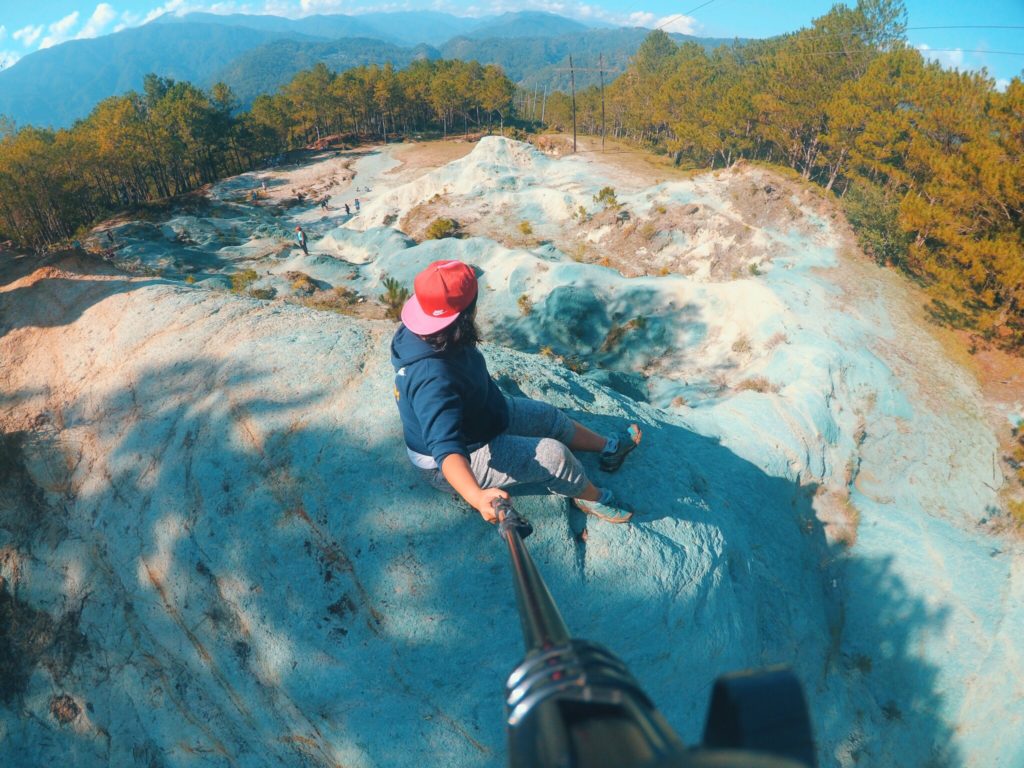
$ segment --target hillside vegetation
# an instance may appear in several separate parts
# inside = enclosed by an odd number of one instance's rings
[[[708,51],[692,42],[677,46],[664,33],[652,33],[624,73],[605,90],[606,132],[673,155],[678,162],[705,168],[723,167],[742,159],[782,164],[840,196],[864,246],[880,263],[895,265],[928,287],[934,298],[931,311],[939,321],[970,330],[1005,347],[1024,347],[1024,82],[1015,77],[1002,93],[984,73],[947,71],[904,44],[905,12],[900,1],[859,2],[854,9],[839,5],[804,30],[773,40]],[[596,134],[602,130],[602,102],[598,88],[576,93],[577,123],[581,130]],[[573,124],[569,93],[547,98],[546,122],[565,129]],[[532,111],[537,100],[525,100]]]
[[[839,4],[809,28],[778,39],[708,49],[690,41],[677,46],[664,32],[650,33],[624,72],[603,90],[593,87],[576,93],[576,124],[584,132],[607,133],[674,156],[678,163],[714,169],[745,159],[783,165],[841,198],[864,248],[881,263],[896,266],[929,289],[934,319],[1011,350],[1024,348],[1024,83],[1016,77],[1002,93],[984,73],[947,71],[905,45],[905,8],[895,0],[861,1],[853,9]],[[371,65],[336,73],[322,63],[298,73],[275,94],[256,97],[250,111],[235,116],[236,95],[221,83],[209,91],[151,76],[144,92],[107,99],[70,131],[0,128],[0,235],[37,247],[72,237],[77,230],[124,206],[181,193],[332,133],[352,133],[384,138],[437,130],[441,135],[502,126],[513,117],[523,125],[566,129],[573,123],[570,94],[520,93],[518,114],[513,114],[512,83],[501,68],[472,62],[417,60],[402,70]],[[548,38],[542,49],[557,56],[558,38]]]
[[[321,64],[299,74],[274,96],[260,96],[249,113],[233,116],[234,96],[228,87],[219,83],[207,92],[192,85],[149,75],[142,91],[107,99],[70,130],[51,130],[0,123],[0,241],[10,238],[20,245],[42,248],[80,235],[94,223],[124,208],[186,193],[218,179],[256,167],[289,148],[303,146],[326,135],[342,133],[388,135],[436,130],[441,132],[500,123],[511,108],[514,87],[498,68],[455,61],[418,61],[400,73],[389,67],[358,67],[337,75]]]

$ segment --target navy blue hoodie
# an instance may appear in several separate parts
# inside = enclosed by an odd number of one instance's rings
[[[508,427],[508,407],[504,397],[490,377],[482,354],[472,344],[440,353],[401,324],[391,343],[392,362],[396,372],[394,394],[403,426],[406,445],[416,453],[432,456],[439,467],[446,456],[455,453],[469,458],[469,454],[502,433]]]

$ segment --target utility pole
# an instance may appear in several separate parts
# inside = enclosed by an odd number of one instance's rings
[[[605,122],[605,107],[604,84],[603,76],[606,71],[603,66],[603,54],[599,54],[599,68],[578,68],[574,67],[571,55],[569,58],[569,66],[568,70],[571,77],[572,99],[573,138],[574,154],[576,150],[576,116],[575,83],[574,76],[576,68],[583,72],[599,72],[600,76],[601,108],[602,126],[601,130],[602,144],[602,152],[605,148],[605,137],[606,133]],[[555,71],[567,71],[564,67]]]
[[[570,54],[569,60],[572,92],[572,112],[573,134],[573,153],[576,153],[577,149],[576,107],[574,72],[572,58]]]
[[[603,60],[603,52],[599,57],[600,89],[601,93],[602,113],[602,131],[601,135],[602,139],[602,153],[605,149],[605,109],[604,86],[603,73],[604,75]]]

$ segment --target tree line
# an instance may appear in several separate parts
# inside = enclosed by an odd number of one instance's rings
[[[693,43],[676,44],[661,31],[649,35],[624,73],[604,89],[604,127],[601,92],[593,87],[576,93],[577,124],[580,131],[621,138],[672,155],[680,164],[713,169],[745,159],[784,165],[842,198],[843,205],[865,249],[881,262],[900,268],[930,288],[932,315],[953,326],[967,328],[1006,347],[1024,348],[1024,85],[1018,76],[1001,92],[985,73],[951,71],[925,59],[905,42],[905,10],[899,0],[861,0],[853,9],[839,4],[807,29],[772,40],[720,47],[710,52]],[[549,126],[571,128],[571,95],[558,92],[541,104]],[[537,99],[519,97],[525,117],[538,118]]]
[[[479,130],[508,119],[515,87],[497,66],[482,66],[474,62],[422,60],[401,71],[374,65],[334,73],[321,63],[300,73],[274,94],[259,97],[248,112],[236,113],[237,103],[229,87],[220,83],[205,91],[190,84],[148,74],[141,92],[133,91],[101,101],[86,118],[63,130],[16,126],[0,116],[0,239],[39,249],[72,239],[100,220],[126,208],[192,191],[219,179],[265,165],[269,158],[329,135],[353,134],[386,140],[398,134]]]

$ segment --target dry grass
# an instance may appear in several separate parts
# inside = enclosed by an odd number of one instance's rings
[[[745,391],[753,391],[761,393],[777,393],[780,389],[778,385],[774,384],[764,376],[754,376],[742,381],[733,388],[738,392]]]

